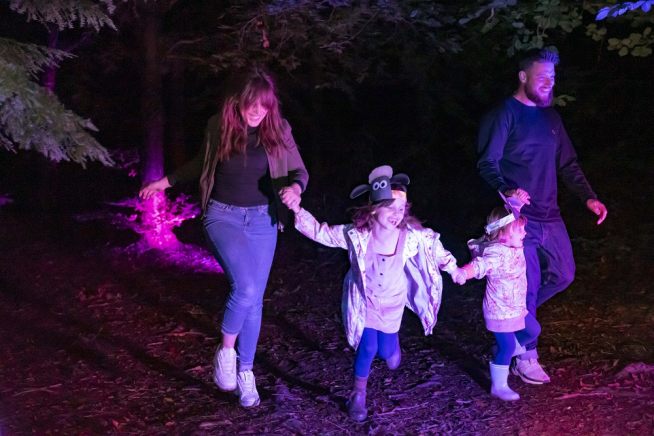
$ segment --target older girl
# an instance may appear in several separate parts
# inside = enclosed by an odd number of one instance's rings
[[[252,369],[261,323],[263,299],[277,241],[277,229],[283,227],[287,211],[281,201],[292,207],[299,204],[301,194],[307,186],[308,175],[292,135],[288,122],[281,117],[275,86],[271,76],[256,66],[237,74],[219,113],[210,119],[206,128],[204,144],[196,158],[173,173],[144,187],[139,194],[147,198],[179,182],[199,179],[205,234],[230,283],[231,291],[227,301],[221,328],[222,340],[214,358],[214,381],[220,389],[226,391],[237,390],[242,407],[257,406],[260,401]]]
[[[431,334],[436,322],[441,299],[442,287],[441,269],[458,276],[464,273],[457,268],[455,257],[441,245],[438,234],[421,226],[418,220],[410,214],[406,195],[407,175],[401,174],[392,177],[392,168],[387,165],[373,169],[367,183],[352,190],[351,199],[369,191],[369,203],[355,211],[352,224],[331,226],[325,223],[320,224],[310,213],[296,205],[287,203],[296,214],[295,227],[306,236],[324,245],[348,250],[351,266],[344,280],[342,307],[344,325],[349,344],[356,350],[354,369],[354,385],[348,401],[348,415],[358,422],[367,418],[366,387],[372,361],[377,355],[385,360],[391,370],[400,365],[401,355],[398,335],[404,308],[408,307],[420,317],[426,334]]]

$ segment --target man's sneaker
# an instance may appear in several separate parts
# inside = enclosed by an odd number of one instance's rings
[[[257,389],[256,390],[255,378],[251,370],[238,372],[237,381],[237,393],[239,396],[241,406],[246,407],[253,407],[259,405],[260,399]]]
[[[234,348],[223,348],[221,345],[216,352],[214,360],[214,381],[220,390],[225,391],[234,391],[237,387],[236,364],[236,352]]]
[[[528,359],[522,359],[516,358],[511,368],[511,373],[521,378],[524,382],[532,384],[541,384],[550,382],[550,377],[545,372],[536,358]]]

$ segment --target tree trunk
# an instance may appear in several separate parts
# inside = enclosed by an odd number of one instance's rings
[[[143,115],[144,143],[144,149],[142,167],[142,181],[146,183],[164,177],[164,117],[162,67],[159,45],[162,18],[159,11],[159,2],[149,0],[142,2],[140,10],[143,22],[142,31],[142,39],[143,51],[141,109]],[[171,205],[163,191],[146,200],[141,218],[144,230],[143,235],[143,241],[147,247],[167,250],[179,247],[179,242],[172,230],[176,223],[171,211]]]
[[[40,209],[44,211],[52,211],[57,209],[60,204],[56,201],[59,182],[58,177],[58,167],[57,163],[48,159],[39,159],[38,168],[39,177],[38,200]],[[56,78],[58,66],[46,66],[41,76],[41,85],[51,93],[54,93],[56,86]],[[53,49],[57,49],[59,40],[59,29],[55,26],[48,26],[47,47]]]
[[[47,89],[52,93],[55,91],[56,83],[56,75],[58,67],[56,66],[46,66],[41,77],[41,85]],[[48,36],[47,47],[53,49],[58,49],[59,32],[58,28],[55,26],[48,26]]]
[[[170,97],[169,102],[168,120],[167,124],[168,128],[168,139],[171,160],[174,168],[182,165],[187,159],[185,144],[184,113],[184,68],[182,60],[173,60],[170,67],[169,84],[168,88]]]
[[[161,178],[164,174],[163,167],[164,114],[162,96],[162,89],[161,66],[159,50],[160,20],[157,2],[153,1],[148,1],[142,4],[141,10],[143,18],[142,37],[143,50],[141,110],[143,118],[144,140],[144,150],[142,170],[142,178],[145,183]]]

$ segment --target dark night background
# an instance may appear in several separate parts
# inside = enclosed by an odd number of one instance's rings
[[[352,360],[339,325],[340,282],[346,267],[346,254],[319,247],[292,231],[282,234],[264,308],[264,324],[255,371],[263,402],[257,411],[245,411],[210,385],[210,363],[228,283],[221,277],[162,265],[160,254],[120,252],[139,239],[137,234],[102,220],[78,221],[78,215],[116,211],[108,203],[135,196],[141,184],[138,164],[126,169],[52,162],[32,151],[0,152],[0,194],[8,194],[14,201],[0,208],[0,324],[4,357],[0,372],[0,434],[194,433],[299,433],[616,434],[650,434],[654,428],[654,366],[651,272],[654,117],[653,57],[620,56],[587,36],[582,26],[569,33],[552,30],[545,42],[560,51],[556,93],[575,97],[559,109],[589,181],[610,212],[600,227],[585,206],[562,186],[558,200],[572,239],[578,266],[576,282],[543,308],[543,360],[554,375],[552,385],[536,388],[511,381],[523,398],[517,405],[498,404],[488,396],[484,357],[491,340],[481,324],[482,282],[459,288],[446,279],[439,324],[433,337],[423,338],[414,315],[406,313],[401,336],[407,357],[399,374],[378,369],[370,393],[371,417],[365,424],[350,424],[342,405]],[[311,177],[302,204],[320,219],[335,223],[347,221],[348,193],[376,165],[387,164],[411,177],[409,197],[416,215],[437,231],[461,264],[469,259],[465,241],[480,234],[487,213],[499,201],[476,172],[476,135],[480,116],[516,88],[516,59],[506,54],[512,38],[510,25],[482,34],[474,22],[461,30],[461,51],[440,53],[419,30],[396,27],[397,41],[380,42],[378,33],[361,33],[339,64],[317,50],[298,50],[300,66],[288,71],[285,54],[270,57],[258,49],[250,56],[264,60],[277,78],[284,116],[288,119]],[[68,108],[96,123],[98,141],[109,150],[143,155],[143,25],[130,6],[121,5],[114,16],[118,31],[105,29],[85,40],[57,72],[56,94]],[[204,47],[182,53],[168,50],[174,42],[216,33],[216,18],[235,3],[204,1],[180,1],[159,12],[160,71],[166,172],[197,153],[207,118],[218,110],[225,69],[210,63]],[[2,34],[44,44],[44,29],[1,6]],[[181,241],[203,245],[200,221],[194,218],[175,230]],[[369,62],[366,78],[356,81],[357,56]],[[61,40],[79,41],[81,30],[62,31]],[[630,21],[613,23],[612,33],[630,32]],[[197,195],[196,185],[186,185],[171,191]],[[312,33],[311,22],[297,32]]]

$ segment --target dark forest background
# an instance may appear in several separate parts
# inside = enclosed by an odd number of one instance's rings
[[[412,177],[410,196],[416,215],[446,235],[471,236],[479,232],[486,213],[497,200],[476,173],[476,135],[480,116],[515,89],[519,51],[536,46],[555,46],[561,55],[556,88],[563,118],[590,181],[611,212],[608,225],[620,216],[623,189],[636,190],[643,180],[624,182],[630,174],[648,174],[642,169],[652,163],[653,117],[652,56],[641,52],[619,52],[614,37],[646,29],[653,15],[641,12],[607,23],[594,21],[601,2],[512,1],[488,2],[223,2],[197,1],[119,2],[112,16],[117,30],[59,29],[26,19],[3,6],[3,33],[26,42],[45,44],[55,31],[59,48],[74,47],[73,58],[60,62],[54,92],[66,107],[93,121],[99,131],[94,135],[118,163],[112,169],[93,162],[84,169],[72,162],[52,162],[36,152],[0,153],[0,191],[11,196],[15,208],[39,212],[91,211],[103,203],[137,195],[153,132],[160,128],[159,141],[166,173],[194,155],[199,148],[206,120],[219,108],[222,83],[231,67],[255,60],[266,64],[278,80],[284,116],[289,120],[312,178],[303,203],[320,217],[335,221],[346,221],[347,194],[375,165],[388,164]],[[592,220],[582,204],[562,190],[561,201],[565,215],[584,219],[583,229],[591,229]],[[195,185],[176,188],[173,192],[196,192]],[[596,30],[606,24],[605,34]]]
[[[0,0],[0,350],[0,434],[25,434],[239,434],[652,434],[654,373],[652,268],[654,173],[653,0],[633,2],[538,0],[403,1],[295,0]],[[480,116],[516,89],[518,55],[526,49],[554,45],[560,54],[556,89],[558,108],[579,155],[580,164],[609,213],[603,224],[563,187],[558,198],[575,252],[577,273],[573,286],[539,309],[541,358],[553,382],[546,386],[527,385],[512,376],[511,385],[523,399],[511,404],[490,398],[487,361],[492,338],[482,322],[483,280],[456,287],[445,273],[442,307],[434,334],[426,337],[416,317],[406,314],[402,328],[403,365],[391,374],[380,361],[369,385],[370,419],[354,426],[344,411],[351,384],[352,351],[347,348],[339,314],[341,281],[348,264],[345,251],[324,248],[291,230],[281,236],[268,286],[255,372],[262,406],[245,412],[231,395],[214,389],[212,360],[229,283],[206,264],[207,252],[152,250],[142,244],[148,205],[135,199],[142,184],[182,164],[199,150],[206,121],[219,108],[222,85],[230,69],[252,60],[264,63],[276,75],[283,107],[311,176],[302,204],[319,218],[335,223],[348,221],[349,193],[376,165],[387,164],[411,177],[409,193],[416,215],[441,234],[444,245],[463,263],[470,259],[465,241],[480,236],[487,212],[500,201],[476,173],[476,139]],[[205,247],[201,223],[195,217],[174,230],[180,241]],[[197,186],[193,183],[166,191],[170,199],[189,193],[197,203]],[[156,217],[173,218],[182,201],[174,200]]]

